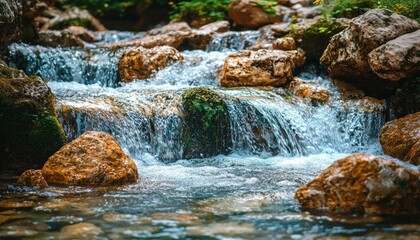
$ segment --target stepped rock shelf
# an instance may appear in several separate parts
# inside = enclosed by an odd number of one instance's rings
[[[302,42],[319,22],[315,19],[296,25],[295,33],[283,24],[273,24],[256,31],[229,31],[229,23],[225,21],[213,23],[193,30],[187,23],[174,23],[143,33],[132,33],[112,31],[98,32],[72,27],[61,30],[43,30],[39,44],[13,43],[8,48],[7,66],[0,62],[0,83],[16,95],[10,95],[0,89],[2,107],[10,96],[20,104],[38,107],[30,102],[37,98],[27,89],[40,88],[40,101],[49,103],[47,111],[33,111],[29,113],[53,118],[58,130],[58,140],[43,142],[56,144],[53,152],[39,158],[37,169],[26,170],[19,178],[0,172],[0,238],[115,239],[147,238],[152,239],[296,239],[365,237],[374,239],[418,237],[420,207],[419,139],[419,112],[386,123],[390,106],[387,100],[374,98],[347,82],[329,78],[319,65],[310,62],[322,52],[301,50],[312,45]],[[24,163],[18,170],[28,169],[27,156],[18,151],[23,144],[12,144],[12,138],[4,137],[2,128],[0,145],[1,155],[10,154],[2,166]],[[364,61],[371,61],[368,57],[385,52],[406,38],[415,41],[416,27],[413,23],[413,33],[404,33],[366,52]],[[409,79],[416,70],[416,63],[395,67],[407,70],[390,72]],[[331,72],[340,72],[334,68],[334,45],[324,54]],[[353,22],[339,20],[340,28],[344,26],[354,30],[363,19],[372,19],[367,15]],[[42,118],[35,118],[25,129],[11,128],[7,132],[31,132]],[[0,112],[0,123],[4,126],[15,125],[10,116]],[[381,71],[378,81],[389,81],[390,71]],[[63,41],[60,48],[51,43],[51,38]],[[396,49],[401,56],[407,55],[402,47]],[[18,79],[24,79],[22,85],[15,85]],[[377,17],[381,12],[367,12]]]

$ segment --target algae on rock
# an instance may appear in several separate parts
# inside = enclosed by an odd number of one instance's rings
[[[21,171],[29,168],[42,167],[48,157],[64,145],[65,141],[65,135],[60,124],[57,119],[57,115],[54,105],[54,95],[44,81],[38,77],[28,77],[21,71],[0,64],[0,166],[4,169],[11,169]]]
[[[183,157],[189,159],[199,157],[208,157],[220,154],[227,153],[231,145],[231,141],[229,138],[229,129],[227,105],[217,93],[211,89],[206,87],[197,87],[186,90],[182,96],[182,105],[184,113],[183,119],[184,121],[183,125],[182,138],[184,149]]]

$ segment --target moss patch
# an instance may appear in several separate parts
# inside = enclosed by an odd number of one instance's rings
[[[208,157],[220,154],[227,153],[231,144],[228,136],[230,136],[229,132],[228,115],[227,105],[219,95],[211,89],[204,87],[199,87],[186,90],[182,96],[182,103],[184,114],[183,134],[184,158]]]
[[[54,106],[54,96],[46,84],[39,77],[28,77],[21,71],[0,65],[0,164],[2,169],[10,169],[21,171],[30,168],[42,167],[48,157],[64,145],[65,141],[65,136],[60,124],[59,124]]]
[[[284,37],[293,37],[299,48],[302,48],[305,52],[308,60],[312,60],[319,61],[331,38],[336,34],[348,27],[348,25],[337,21],[333,19],[328,20],[321,18],[317,22],[313,24],[308,27],[295,27]]]

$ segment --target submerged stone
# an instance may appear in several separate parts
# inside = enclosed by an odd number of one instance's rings
[[[214,156],[220,154],[227,153],[231,144],[228,138],[229,134],[228,113],[227,105],[217,93],[209,88],[205,87],[197,87],[186,90],[182,96],[182,105],[184,113],[184,123],[182,136],[183,146],[184,146],[183,157],[188,159],[193,158]]]
[[[120,185],[132,183],[138,181],[138,173],[136,165],[133,160],[124,153],[116,140],[111,135],[101,132],[90,131],[85,133],[73,141],[67,144],[52,156],[48,160],[42,169],[42,174],[49,184],[61,185],[68,186],[72,185],[79,186],[99,186]]]
[[[420,172],[391,160],[367,154],[354,154],[350,156],[336,161],[322,173],[309,183],[298,189],[295,196],[303,210],[332,212],[339,213],[391,214],[393,215],[408,214],[416,214],[420,212]]]
[[[60,124],[57,119],[56,110],[54,104],[54,96],[47,84],[40,77],[28,77],[23,72],[16,69],[10,68],[4,65],[0,65],[0,164],[3,169],[10,169],[22,171],[29,168],[42,167],[46,160],[65,143],[65,136]]]

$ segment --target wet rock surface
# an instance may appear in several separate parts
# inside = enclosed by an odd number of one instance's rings
[[[350,156],[336,161],[322,173],[312,181],[298,189],[295,196],[303,210],[322,211],[340,213],[390,214],[398,215],[420,213],[420,172],[390,160],[367,154],[355,154]]]
[[[92,131],[85,133],[73,141],[67,144],[52,156],[48,160],[42,169],[42,174],[48,183],[52,185],[59,185],[68,186],[72,185],[81,186],[107,186],[128,184],[136,182],[138,178],[137,168],[133,160],[126,155],[113,137],[103,132],[96,132]]]
[[[258,6],[258,1],[252,0],[235,0],[230,4],[229,9],[229,18],[233,20],[236,25],[242,26],[248,28],[256,28],[272,23],[281,21],[281,18],[278,12],[271,16],[267,13],[262,8]]]
[[[391,156],[399,159],[406,162],[419,166],[420,164],[420,111],[395,120],[387,122],[382,128],[380,136],[380,140],[384,153]]]
[[[42,174],[41,170],[28,169],[30,170],[26,170],[19,178],[17,182],[17,185],[23,186],[27,186],[40,188],[44,188],[48,186],[48,184],[44,178]]]
[[[218,21],[220,22],[216,22],[205,25],[196,30],[192,30],[192,33],[188,40],[188,43],[192,48],[197,49],[205,49],[207,45],[215,35],[219,33],[223,33],[229,31],[230,27],[230,25],[228,21]]]

